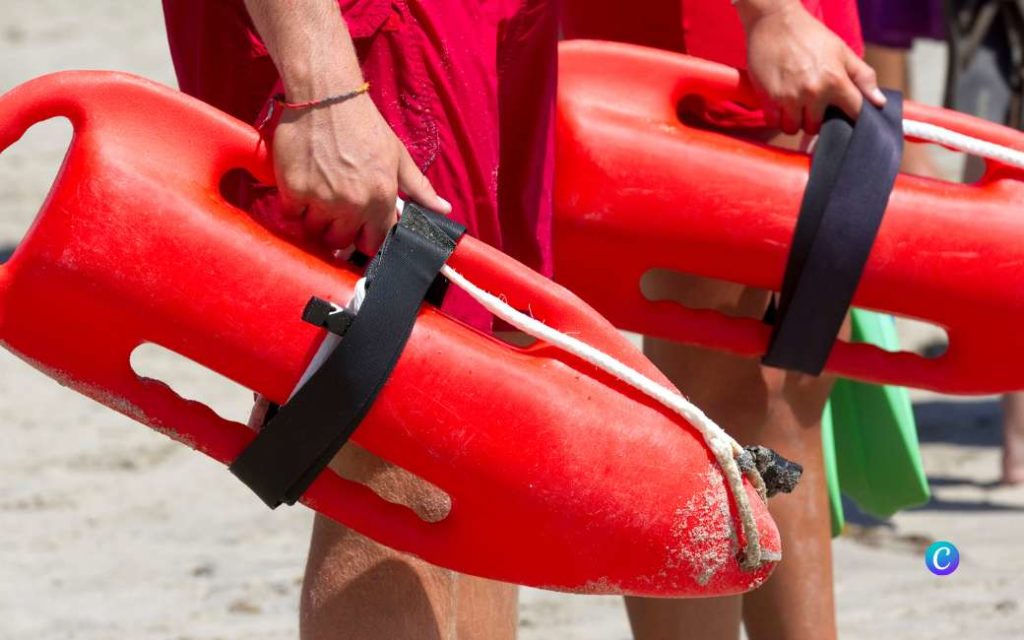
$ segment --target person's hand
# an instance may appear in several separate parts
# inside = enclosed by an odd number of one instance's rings
[[[399,191],[428,208],[449,215],[452,206],[439,197],[365,92],[352,98],[332,104],[284,110],[274,135],[272,151],[276,175],[286,214],[300,218],[310,240],[322,240],[329,248],[343,250],[353,246],[368,256],[374,254],[397,219],[396,200]],[[289,102],[306,102],[340,95],[359,87],[364,81],[350,33],[336,0],[245,0],[245,5],[278,70]]]
[[[295,110],[285,110],[274,135],[273,154],[278,186],[281,191],[286,215],[301,216],[307,233],[312,238],[321,238],[330,249],[345,249],[353,245],[364,254],[373,255],[396,220],[396,198],[399,191],[427,207],[445,214],[451,213],[451,206],[437,195],[427,179],[420,171],[404,146],[381,116],[368,95],[364,94],[338,104]]]
[[[805,10],[799,0],[740,0],[737,6],[747,34],[748,56],[748,69],[752,82],[763,98],[768,125],[793,135],[801,129],[815,135],[820,128],[826,107],[833,104],[854,119],[859,114],[864,96],[877,107],[885,104],[885,98],[878,87],[874,71],[837,36]]]

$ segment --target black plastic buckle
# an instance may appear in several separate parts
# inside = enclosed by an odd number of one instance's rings
[[[325,329],[338,336],[344,336],[354,321],[356,314],[329,301],[314,296],[310,298],[302,314],[302,319],[306,322]]]

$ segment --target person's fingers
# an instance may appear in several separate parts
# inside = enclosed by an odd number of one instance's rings
[[[804,107],[803,120],[803,128],[805,132],[811,135],[818,135],[824,118],[824,114],[827,107],[827,97],[820,95],[815,97],[812,101]]]
[[[797,133],[801,130],[802,120],[802,108],[800,104],[794,101],[792,102],[788,101],[782,105],[780,124],[778,125],[784,133],[792,135]]]
[[[334,258],[340,262],[344,262],[349,261],[356,252],[356,248],[354,244],[335,250],[333,254]]]
[[[339,219],[336,212],[331,212],[321,203],[311,203],[306,209],[303,218],[303,225],[307,233],[310,237],[317,238],[323,235],[334,220]],[[349,215],[341,218],[343,223],[349,219]],[[352,228],[353,237],[355,232]]]
[[[288,218],[300,218],[304,216],[308,207],[308,203],[304,200],[293,196],[285,189],[279,189],[281,211],[282,215]]]
[[[764,103],[763,109],[766,127],[770,129],[777,129],[781,127],[781,110],[777,103],[771,102]]]
[[[412,200],[429,209],[448,216],[453,209],[450,203],[438,195],[426,177],[419,169],[405,147],[402,144],[398,170],[398,189],[403,192]]]
[[[380,216],[381,218],[379,200],[374,200],[366,203],[362,209],[355,210],[312,205],[304,220],[308,238],[318,240],[331,249],[344,249],[354,244],[361,250],[365,248],[358,245],[357,240],[364,225],[373,225]],[[373,247],[370,251],[363,251],[368,255],[373,255],[377,247]],[[389,215],[385,211],[384,216]]]
[[[847,48],[846,53],[846,70],[850,79],[863,95],[876,107],[883,107],[886,102],[886,98],[878,85],[875,71],[865,62]]]
[[[840,109],[848,116],[854,120],[858,117],[864,101],[864,97],[856,85],[850,79],[844,79],[833,91],[831,97],[831,103]]]
[[[803,108],[802,126],[802,130],[809,135],[815,135],[820,131],[821,121],[821,117],[816,115],[815,110],[813,106]]]
[[[334,218],[328,222],[323,233],[323,241],[326,246],[333,249],[340,250],[347,249],[353,245],[359,232],[359,229],[343,218]],[[373,255],[372,252],[367,255]]]
[[[371,256],[375,254],[382,244],[391,228],[398,222],[397,209],[392,208],[392,215],[367,221],[355,236],[354,243],[356,248],[365,255]]]

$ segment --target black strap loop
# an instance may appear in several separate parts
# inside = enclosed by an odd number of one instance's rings
[[[366,297],[357,315],[334,327],[329,308],[313,301],[304,314],[316,322],[345,334],[337,348],[286,405],[282,406],[251,443],[232,464],[229,469],[273,509],[282,503],[294,504],[355,431],[390,376],[410,336],[419,309],[428,292],[437,287],[438,273],[454,249],[465,228],[408,202],[399,224],[392,229],[379,253],[368,268]]]
[[[775,324],[768,350],[762,361],[767,365],[818,375],[822,372],[850,306],[881,223],[898,172],[903,150],[902,117],[902,95],[888,90],[885,108],[877,109],[866,101],[855,124],[834,108],[830,108],[818,140],[785,272]]]

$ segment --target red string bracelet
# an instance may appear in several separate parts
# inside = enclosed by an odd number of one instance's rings
[[[306,109],[332,105],[341,103],[352,99],[369,91],[370,82],[364,82],[361,86],[352,91],[345,93],[320,99],[300,102],[287,102],[283,93],[276,94],[269,100],[265,115],[257,127],[260,131],[271,121],[276,110],[275,105],[283,109]]]

